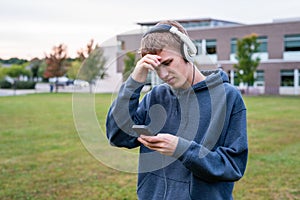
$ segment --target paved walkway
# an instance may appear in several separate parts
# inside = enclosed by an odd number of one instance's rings
[[[7,96],[22,95],[40,93],[49,93],[50,91],[50,87],[48,83],[37,83],[35,89],[26,90],[22,90],[4,89],[0,89],[0,96]],[[74,91],[79,92],[89,92],[89,87],[81,88],[70,85],[71,86],[59,87],[59,92],[68,92],[73,93]]]

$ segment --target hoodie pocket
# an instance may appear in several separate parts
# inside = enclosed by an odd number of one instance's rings
[[[169,179],[164,177],[158,176],[152,173],[148,173],[141,181],[138,186],[138,187],[137,191],[139,200],[151,200],[164,199],[168,200],[179,199],[187,200],[191,199],[189,191],[190,191],[190,184],[186,182],[177,181],[172,179]]]

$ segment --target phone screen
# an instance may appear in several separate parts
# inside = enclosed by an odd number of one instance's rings
[[[133,125],[132,128],[137,133],[140,135],[152,136],[156,135],[152,132],[154,131],[151,131],[149,127],[144,125]]]

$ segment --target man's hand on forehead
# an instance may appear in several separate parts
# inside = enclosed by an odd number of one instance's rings
[[[161,61],[160,63],[161,57],[155,54],[149,54],[145,55],[142,59],[142,62],[146,62],[144,63],[148,64],[152,66],[147,66],[147,68],[149,68],[151,70],[155,70],[155,68],[157,68],[160,64],[161,66]]]

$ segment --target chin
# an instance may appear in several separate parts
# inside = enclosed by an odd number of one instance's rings
[[[179,81],[177,78],[177,80],[171,83],[167,83],[168,85],[174,89],[185,89],[191,86],[189,84],[188,82],[184,80],[185,81]]]
[[[169,85],[174,89],[185,89],[186,88],[185,85],[180,85],[182,84],[178,85],[180,84],[172,84],[174,85]]]

